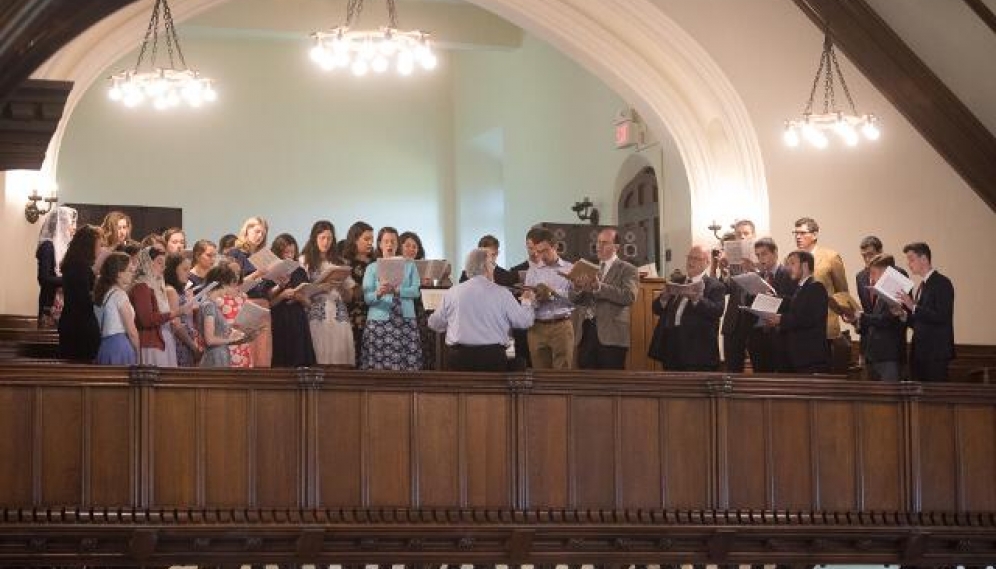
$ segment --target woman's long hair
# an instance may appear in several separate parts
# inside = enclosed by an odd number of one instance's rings
[[[131,262],[130,256],[126,253],[122,252],[111,252],[105,259],[101,265],[99,275],[94,288],[94,302],[98,304],[103,304],[104,298],[111,288],[117,284],[117,280],[120,273],[128,269]]]
[[[368,231],[373,232],[373,227],[367,223],[362,221],[356,221],[350,228],[347,233],[345,246],[342,255],[345,260],[350,261],[356,260],[358,253],[356,243],[362,234]]]
[[[268,231],[268,224],[266,220],[261,217],[251,217],[246,219],[238,233],[234,247],[240,249],[246,253],[252,254],[265,247],[267,241]],[[259,245],[257,246],[248,241],[248,233],[250,229],[260,225],[263,229],[263,238]]]
[[[341,262],[335,252],[337,240],[334,224],[327,220],[321,220],[314,223],[311,229],[309,237],[302,250],[302,254],[307,270],[312,272],[320,270],[324,261],[333,264],[338,264]],[[319,248],[317,242],[318,235],[326,231],[331,231],[331,240],[329,248],[326,253],[322,253]]]
[[[98,227],[90,225],[85,225],[82,227],[78,228],[72,239],[69,243],[66,253],[60,265],[60,270],[64,273],[67,267],[77,264],[92,268],[96,260],[96,249],[101,240],[101,231]]]

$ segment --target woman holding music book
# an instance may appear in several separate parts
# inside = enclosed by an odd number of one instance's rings
[[[176,311],[183,307],[194,303],[194,293],[190,284],[189,277],[191,266],[191,258],[181,253],[167,255],[164,279],[167,286],[166,291],[171,311]],[[171,321],[172,330],[176,339],[176,354],[177,364],[181,367],[194,367],[202,355],[203,350],[194,317],[192,313],[186,313]]]
[[[414,299],[414,304],[421,342],[423,357],[423,369],[429,370],[434,368],[435,356],[435,332],[428,327],[428,317],[420,294],[418,298]],[[404,258],[414,262],[418,270],[418,261],[424,261],[425,255],[421,240],[416,233],[408,231],[400,235],[401,254]],[[420,281],[422,286],[428,286],[433,284],[433,279],[424,277],[420,272]]]
[[[269,292],[277,283],[262,278],[266,267],[256,267],[249,257],[266,248],[268,224],[262,217],[251,217],[244,222],[237,236],[236,245],[227,253],[239,264],[243,280],[255,283],[246,291],[247,301],[263,308],[270,309]],[[272,356],[272,338],[269,324],[265,324],[250,345],[254,367],[270,367]]]
[[[363,280],[364,297],[368,307],[367,321],[363,336],[360,369],[396,370],[417,371],[423,367],[421,341],[415,314],[414,301],[420,294],[419,277],[413,261],[397,256],[398,242],[398,231],[391,227],[384,227],[380,231],[377,238],[379,253],[378,260],[368,267]]]
[[[175,340],[170,321],[184,314],[190,314],[193,308],[192,304],[172,311],[168,300],[164,278],[166,259],[166,252],[156,247],[144,247],[139,254],[139,261],[134,284],[129,293],[130,298],[136,314],[135,320],[140,339],[139,362],[145,365],[153,365],[163,367],[177,367]]]
[[[315,365],[316,361],[308,319],[307,310],[311,303],[310,299],[296,289],[308,282],[308,275],[303,267],[298,266],[285,280],[270,290],[271,314],[271,324],[273,332],[273,353],[272,366],[277,367],[303,367]],[[275,238],[271,247],[272,253],[282,260],[296,260],[298,256],[298,246],[296,241],[291,235],[284,233]]]
[[[99,277],[94,289],[95,313],[101,333],[101,339],[95,362],[102,365],[136,365],[139,346],[139,336],[135,323],[135,313],[126,291],[132,283],[133,274],[129,255],[121,252],[114,252],[107,256],[102,264]]]
[[[300,260],[313,284],[321,287],[322,291],[311,297],[308,312],[308,320],[316,362],[321,365],[355,366],[355,348],[348,310],[344,297],[355,285],[349,273],[343,274],[343,270],[351,271],[335,253],[336,234],[333,224],[326,220],[320,220],[312,226],[308,240],[303,248]]]
[[[241,266],[239,262],[227,256],[222,256],[219,261],[218,266],[224,266],[229,268],[235,276],[237,282],[235,287],[218,287],[223,289],[221,293],[211,296],[218,309],[220,315],[230,327],[235,325],[248,298],[242,290]],[[249,343],[235,343],[227,346],[229,354],[230,367],[247,368],[255,367]],[[200,328],[203,336],[203,327]],[[205,288],[209,284],[205,282]]]
[[[361,354],[362,338],[365,329],[368,308],[365,299],[362,285],[367,270],[374,257],[374,239],[373,228],[368,224],[362,221],[357,221],[348,230],[342,255],[344,262],[352,268],[351,277],[355,285],[346,298],[354,341],[354,354]]]
[[[236,272],[225,262],[211,269],[205,276],[205,287],[218,283],[200,303],[197,318],[199,332],[204,341],[205,348],[203,356],[200,360],[199,367],[233,367],[231,347],[246,347],[240,343],[245,340],[245,335],[239,330],[234,330],[222,313],[225,297],[239,294],[238,288],[239,278]]]

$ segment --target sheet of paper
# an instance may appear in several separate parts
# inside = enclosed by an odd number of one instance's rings
[[[247,332],[256,330],[265,326],[269,320],[270,314],[269,310],[251,302],[247,302],[243,304],[235,321],[235,325],[242,330]]]
[[[872,288],[884,299],[892,304],[899,304],[898,296],[900,292],[908,293],[913,289],[914,283],[907,277],[892,267],[888,267]]]
[[[761,316],[777,314],[782,303],[782,299],[768,294],[758,294],[750,307],[743,307],[744,310],[756,315]]]
[[[670,282],[665,283],[668,294],[675,296],[701,296],[704,292],[705,284],[704,280],[700,280],[700,281],[687,284],[681,284]]]
[[[775,291],[757,272],[749,272],[732,276],[733,281],[743,290],[748,294],[754,295],[765,294],[775,295]]]
[[[377,276],[379,284],[387,284],[395,288],[399,288],[404,280],[405,268],[407,261],[404,257],[395,257],[391,258],[382,258],[377,260]]]
[[[438,310],[442,303],[442,301],[447,289],[422,289],[421,292],[423,305],[426,311],[433,311]]]
[[[322,271],[314,281],[315,284],[327,283],[336,283],[343,282],[351,276],[352,271],[349,266],[331,265]]]
[[[638,273],[640,277],[645,278],[658,278],[658,274],[656,264],[651,263],[638,267]]]
[[[753,241],[738,239],[723,242],[724,253],[727,260],[731,266],[741,264],[745,259],[754,261]]]
[[[271,265],[266,268],[264,277],[269,280],[276,281],[282,278],[288,277],[296,270],[301,267],[300,263],[298,261],[290,259],[286,259],[284,260],[278,260],[277,263]]]
[[[258,251],[249,257],[249,262],[254,266],[256,270],[266,270],[270,267],[281,261],[271,250],[264,248]]]
[[[451,264],[443,259],[423,259],[414,261],[419,275],[420,279],[436,281],[442,280],[447,274],[447,269]]]

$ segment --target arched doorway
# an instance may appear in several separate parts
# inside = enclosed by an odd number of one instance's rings
[[[654,263],[660,275],[663,269],[658,256],[661,231],[660,210],[657,176],[653,167],[648,166],[639,171],[626,185],[620,193],[618,200],[618,224],[625,256],[640,258],[643,264]],[[629,251],[638,251],[643,254],[634,254]]]
[[[724,193],[735,187],[750,211],[737,212],[756,220],[759,232],[767,232],[769,215],[767,192],[759,143],[744,104],[724,74],[702,47],[650,0],[620,0],[610,3],[570,0],[468,0],[499,15],[548,42],[585,67],[630,101],[654,131],[671,133],[686,170],[691,204],[689,239],[708,238],[708,223],[717,217],[713,205],[722,202]],[[45,168],[54,177],[65,126],[82,94],[94,82],[105,77],[107,67],[137,45],[147,24],[147,6],[136,3],[107,17],[65,47],[34,73],[35,78],[71,80],[76,82],[59,127],[50,146]],[[229,0],[189,0],[177,3],[172,13],[178,22]]]

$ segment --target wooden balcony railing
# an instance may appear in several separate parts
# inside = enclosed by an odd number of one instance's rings
[[[976,563],[996,558],[996,388],[980,385],[883,384],[824,379],[785,379],[652,373],[403,374],[299,370],[182,370],[21,364],[0,366],[0,564],[129,564],[307,562],[334,563],[506,563],[831,562]]]

